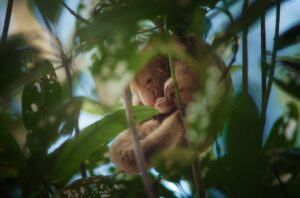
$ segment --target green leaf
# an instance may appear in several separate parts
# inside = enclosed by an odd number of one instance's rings
[[[74,171],[79,169],[79,164],[88,158],[91,154],[113,138],[120,132],[128,128],[124,110],[120,110],[106,116],[102,119],[96,122],[83,130],[78,136],[63,144],[52,156],[54,163],[53,168],[50,175],[50,178],[55,179],[61,178],[69,175]],[[140,122],[159,113],[153,108],[143,106],[139,106],[134,108],[136,121]]]

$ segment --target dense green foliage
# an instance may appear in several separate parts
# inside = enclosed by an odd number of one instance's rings
[[[219,0],[164,0],[99,0],[89,4],[81,2],[73,13],[76,20],[76,27],[71,39],[71,52],[66,52],[62,42],[55,33],[55,27],[63,10],[73,11],[63,1],[29,0],[28,4],[42,26],[49,31],[55,44],[56,58],[47,60],[41,55],[41,49],[32,45],[30,37],[23,35],[10,35],[0,43],[0,182],[0,197],[145,197],[141,175],[129,175],[117,172],[107,156],[108,144],[119,133],[128,127],[124,111],[118,101],[109,105],[104,102],[107,93],[100,92],[97,101],[94,96],[96,91],[83,97],[75,94],[84,71],[73,68],[72,61],[79,56],[87,56],[90,60],[88,69],[97,85],[111,80],[118,81],[135,72],[149,60],[159,54],[170,54],[176,58],[189,60],[189,55],[179,49],[165,31],[178,35],[192,35],[206,40],[211,29],[212,15],[224,14],[231,19],[229,24],[224,26],[221,33],[210,32],[214,36],[213,49],[217,51],[223,48],[233,55],[232,61],[227,60],[229,73],[233,76],[236,71],[245,73],[250,69],[244,65],[233,66],[237,51],[236,39],[242,37],[241,32],[251,31],[252,26],[261,22],[266,14],[273,9],[279,9],[284,2],[267,0],[263,1],[252,1],[246,9],[233,16],[231,12],[233,7],[240,6],[243,1]],[[299,147],[300,61],[299,48],[292,48],[295,44],[299,44],[300,32],[300,25],[296,24],[275,38],[272,54],[262,58],[262,65],[250,65],[262,69],[262,80],[267,82],[261,89],[262,106],[256,105],[254,98],[248,91],[248,84],[233,81],[239,85],[230,97],[222,98],[209,87],[214,85],[216,80],[211,74],[204,77],[208,88],[199,93],[190,111],[187,111],[188,125],[187,134],[191,142],[191,149],[170,151],[155,157],[154,163],[155,171],[148,172],[154,184],[153,193],[161,197],[196,197],[196,187],[191,172],[191,164],[198,164],[201,168],[201,175],[195,175],[204,181],[207,197],[298,197],[300,193],[300,151]],[[272,86],[276,87],[294,100],[286,104],[285,111],[273,124],[270,131],[265,130],[265,124],[272,111],[267,111],[269,97],[276,97],[269,93]],[[138,123],[157,114],[155,109],[143,106],[134,107],[135,121]],[[208,133],[213,133],[214,143],[206,153],[200,156],[193,148],[206,137]],[[79,129],[80,115],[84,111],[102,118],[83,129]],[[101,175],[95,170],[109,166],[108,175]],[[292,49],[289,56],[281,56],[279,52],[287,48]],[[182,186],[183,181],[188,183],[192,193],[188,194]],[[146,52],[140,49],[150,41],[153,47]],[[62,67],[66,75],[65,79],[59,80],[58,73]],[[11,14],[8,8],[5,19],[1,19],[1,23],[7,22]],[[180,193],[169,189],[171,184],[178,187]],[[251,82],[247,75],[243,75],[243,82],[248,81],[251,88]],[[88,20],[80,16],[90,12]],[[2,37],[8,29],[4,26]],[[56,142],[65,139],[61,145]],[[247,46],[243,40],[240,45]],[[54,61],[59,59],[59,65]],[[261,38],[262,43],[267,42]]]

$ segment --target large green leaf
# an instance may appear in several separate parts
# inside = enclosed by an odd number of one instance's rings
[[[52,160],[54,160],[53,168],[50,174],[50,178],[53,179],[63,178],[65,176],[69,176],[73,172],[79,168],[79,164],[89,157],[92,153],[109,141],[114,137],[120,132],[128,128],[125,114],[124,110],[120,110],[106,116],[102,119],[89,126],[82,131],[78,136],[63,144],[52,156]],[[136,121],[140,122],[158,113],[154,108],[144,106],[134,107]]]

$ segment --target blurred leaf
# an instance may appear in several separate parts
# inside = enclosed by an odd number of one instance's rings
[[[278,87],[279,87],[291,95],[299,99],[300,97],[300,91],[299,93],[300,88],[300,84],[294,81],[295,80],[288,81],[290,82],[285,82],[280,79],[274,78],[274,81]]]
[[[228,168],[225,157],[217,159],[218,160],[212,160],[207,157],[206,157],[201,160],[201,166],[204,182],[205,182],[206,188],[213,187],[218,187],[218,189],[222,190],[227,193],[228,197],[233,197],[234,195],[234,187],[231,180],[231,176],[229,175]]]
[[[300,24],[299,24],[292,26],[292,27],[279,36],[278,43],[278,49],[283,49],[291,45],[298,44],[299,44],[300,38]]]
[[[277,64],[279,64],[276,69],[276,74],[274,77],[274,81],[277,86],[282,89],[289,94],[295,97],[300,98],[300,92],[297,90],[300,90],[300,60],[299,55],[295,55],[278,57],[277,60]]]
[[[120,184],[119,187],[119,191],[122,195],[126,195],[126,197],[146,197],[146,196],[141,176],[137,174],[126,174],[122,173],[124,174],[118,174],[115,179]],[[150,175],[153,182],[153,189],[155,197],[176,197],[173,191],[168,189],[165,185],[162,184],[160,176],[159,178],[154,178],[153,175]]]
[[[52,1],[44,0],[32,0],[37,6],[39,9],[42,15],[46,17],[48,19],[53,22],[57,22],[59,18],[60,12],[62,8],[62,3],[61,5],[60,0],[50,0]],[[61,0],[63,1],[65,0]]]
[[[53,179],[57,179],[62,177],[67,176],[79,168],[79,164],[88,158],[91,154],[113,138],[120,132],[124,130],[128,127],[127,124],[124,110],[121,110],[114,113],[108,115],[83,130],[79,135],[63,144],[52,156],[54,163],[53,169],[51,171],[50,177]],[[136,121],[140,122],[148,118],[157,114],[157,110],[144,106],[139,106],[134,108]]]
[[[271,130],[271,132],[266,143],[265,148],[268,149],[289,148],[293,147],[296,141],[297,137],[297,131],[299,115],[297,107],[294,103],[289,103],[287,106],[287,112],[283,115],[277,119]]]
[[[277,62],[281,63],[281,65],[285,67],[285,66],[290,68],[296,71],[300,72],[300,55],[298,54],[299,55],[289,56],[285,56],[277,57]]]
[[[263,190],[263,175],[265,172],[266,161],[262,157],[261,147],[262,135],[260,128],[257,110],[255,105],[251,97],[247,95],[248,96],[237,96],[233,102],[232,109],[231,118],[226,136],[227,156],[227,160],[228,174],[229,174],[237,195],[241,197],[258,194],[262,194]]]
[[[189,171],[191,164],[197,160],[197,158],[195,152],[191,150],[183,149],[173,149],[175,150],[164,151],[154,156],[153,160],[153,164],[156,170],[166,179],[175,182],[179,182],[182,178],[183,177],[188,178],[189,174]]]
[[[0,124],[0,141],[1,143],[5,143],[5,145],[9,148],[7,149],[11,149],[15,151],[16,153],[21,154],[22,154],[21,150],[18,144],[15,139],[8,130],[7,130],[3,127],[1,123]]]

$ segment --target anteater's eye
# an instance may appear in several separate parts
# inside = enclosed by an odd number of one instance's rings
[[[152,81],[152,78],[148,78],[146,82],[148,86],[149,85],[150,85]]]

